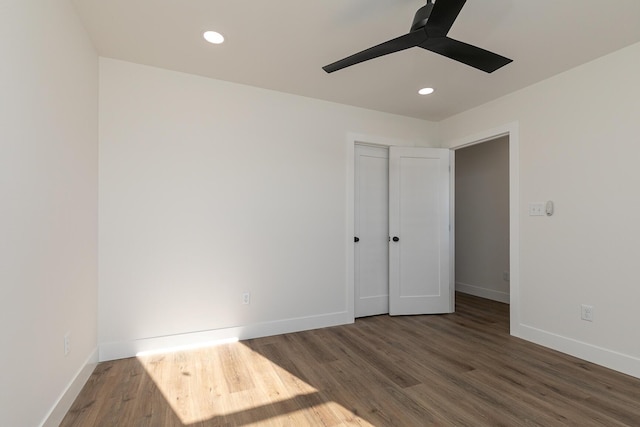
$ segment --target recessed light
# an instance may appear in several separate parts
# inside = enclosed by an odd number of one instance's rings
[[[418,91],[419,94],[422,95],[426,95],[431,94],[435,91],[433,90],[435,89],[431,88],[426,87],[428,88],[423,88]]]
[[[213,31],[205,31],[203,35],[203,36],[207,42],[214,44],[220,44],[224,42],[224,35],[223,37],[220,33]]]

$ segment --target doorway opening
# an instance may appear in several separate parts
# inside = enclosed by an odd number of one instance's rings
[[[457,149],[455,155],[455,281],[456,291],[504,303],[510,304],[509,229],[509,136],[506,135],[495,139]]]
[[[447,144],[453,152],[454,170],[457,165],[457,151],[476,145],[506,137],[508,142],[508,203],[509,207],[508,220],[508,296],[501,295],[509,300],[509,321],[510,335],[520,337],[520,315],[519,302],[520,298],[519,277],[519,219],[520,215],[519,178],[519,125],[516,121],[456,140],[451,141]],[[499,280],[505,283],[503,270]],[[455,206],[454,213],[459,209]],[[494,297],[498,294],[491,293]],[[454,219],[454,229],[456,224]],[[455,282],[459,282],[458,277]]]

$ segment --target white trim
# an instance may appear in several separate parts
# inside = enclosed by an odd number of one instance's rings
[[[388,147],[393,146],[418,147],[423,146],[416,141],[412,141],[373,135],[348,132],[347,135],[347,143],[352,146],[356,144],[384,146]],[[430,148],[436,148],[435,146]]]
[[[510,293],[502,292],[486,288],[480,286],[472,285],[460,282],[456,282],[455,287],[456,291],[500,302],[508,304],[510,303]]]
[[[234,339],[243,340],[315,329],[353,323],[354,319],[348,311],[313,316],[287,319],[235,327],[148,338],[139,339],[128,341],[113,342],[100,344],[99,349],[99,361],[105,361],[131,357],[135,357],[138,353],[151,351],[159,349],[167,349],[175,347],[193,346],[203,343]]]
[[[635,377],[640,379],[640,358],[635,357],[590,344],[525,325],[520,325],[521,338],[535,343],[558,351]]]
[[[449,278],[450,296],[450,304],[451,312],[455,312],[455,295],[456,287],[455,278],[456,248],[455,243],[456,239],[455,232],[455,192],[456,186],[455,177],[456,173],[455,168],[455,150],[451,149],[450,152],[449,168],[450,176],[450,185],[449,228],[450,250],[449,256],[450,264]]]
[[[73,378],[69,383],[54,405],[39,426],[44,427],[55,427],[59,426],[66,414],[93,372],[98,362],[98,350],[96,347]]]
[[[355,322],[355,260],[354,247],[355,225],[355,148],[356,136],[350,133],[346,139],[346,192],[345,194],[346,198],[345,239],[346,269],[345,286],[347,304],[346,309],[350,318],[351,322]]]
[[[495,139],[504,136],[509,136],[509,172],[510,236],[510,332],[512,336],[520,337],[519,272],[519,262],[520,232],[519,221],[520,213],[519,198],[520,190],[519,179],[519,122],[512,122],[507,124],[456,140],[446,145],[453,150]]]

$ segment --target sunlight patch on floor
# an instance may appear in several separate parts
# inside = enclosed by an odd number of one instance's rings
[[[137,358],[180,420],[185,425],[206,421],[228,422],[234,425],[287,425],[334,424],[337,419],[342,423],[367,426],[371,425],[336,402],[326,400],[318,390],[272,361],[241,343],[236,342],[213,346],[162,353],[140,353]]]

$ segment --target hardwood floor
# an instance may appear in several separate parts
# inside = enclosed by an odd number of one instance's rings
[[[347,425],[372,426],[640,426],[640,380],[512,337],[508,335],[508,306],[463,294],[457,294],[456,314],[445,315],[396,317],[382,316],[358,319],[356,324],[251,340],[204,349],[112,361],[99,364],[60,426],[326,426]]]

